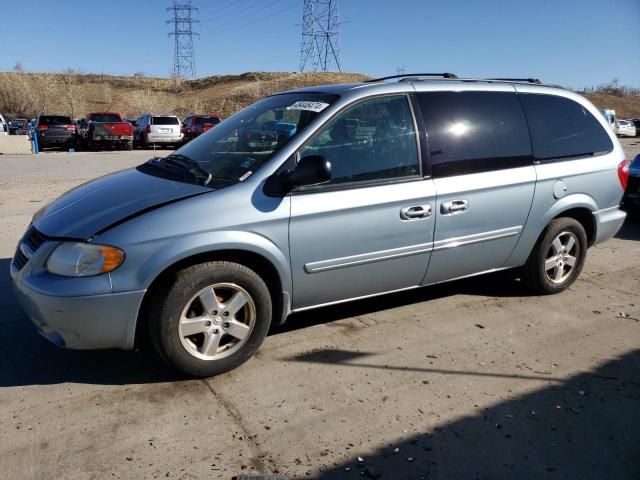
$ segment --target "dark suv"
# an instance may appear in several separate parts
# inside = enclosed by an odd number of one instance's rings
[[[71,148],[75,146],[76,140],[76,126],[69,116],[46,114],[42,114],[37,117],[35,125],[35,131],[37,135],[38,145],[40,149],[51,147]]]

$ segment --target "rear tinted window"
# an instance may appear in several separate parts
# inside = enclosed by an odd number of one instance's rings
[[[39,125],[67,125],[73,123],[69,117],[63,116],[39,116]]]
[[[105,123],[117,123],[121,122],[121,119],[119,115],[115,114],[97,114],[92,116],[90,120],[94,122]]]
[[[530,137],[523,111],[515,93],[503,92],[427,92],[418,94],[427,130],[431,163],[434,176],[448,176],[519,167],[532,163]]]
[[[530,94],[519,94],[526,113],[530,129],[534,155],[536,159],[543,160],[589,155],[611,151],[613,147],[611,140],[604,128],[588,110],[576,102],[567,98],[552,95]]]
[[[177,117],[163,116],[153,116],[151,124],[156,125],[179,125],[179,121]]]
[[[194,120],[194,124],[197,125],[211,124],[214,125],[220,123],[220,119],[217,117],[196,117]]]

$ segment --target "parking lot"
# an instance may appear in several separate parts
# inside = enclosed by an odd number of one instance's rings
[[[604,479],[640,479],[640,218],[630,218],[615,238],[590,250],[582,276],[566,293],[546,297],[534,296],[508,274],[494,274],[297,314],[283,327],[274,328],[255,358],[228,374],[203,381],[178,378],[147,351],[74,351],[58,349],[39,336],[14,300],[8,269],[16,244],[34,212],[61,193],[92,178],[142,163],[154,153],[138,149],[132,152],[45,153],[35,156],[0,156],[0,468],[1,478],[231,478],[235,475],[279,474],[284,478],[356,479],[559,478]],[[621,139],[629,160],[640,153],[640,138]]]

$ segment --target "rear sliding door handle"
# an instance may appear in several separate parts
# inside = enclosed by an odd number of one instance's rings
[[[441,213],[446,215],[448,214],[461,213],[465,211],[469,208],[468,200],[452,200],[454,201],[443,202],[441,205]]]
[[[415,220],[423,218],[427,218],[431,216],[432,211],[432,207],[428,203],[423,205],[418,205],[407,207],[402,208],[400,211],[400,216],[402,220]]]

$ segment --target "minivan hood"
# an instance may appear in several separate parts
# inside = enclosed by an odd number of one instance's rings
[[[33,224],[37,230],[48,236],[84,239],[103,231],[112,225],[146,210],[212,190],[205,186],[175,181],[153,176],[134,169],[130,169],[105,176],[84,184],[64,194],[36,213],[33,219]]]

